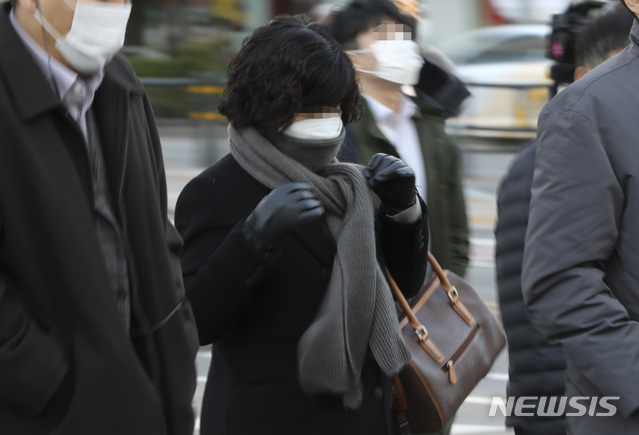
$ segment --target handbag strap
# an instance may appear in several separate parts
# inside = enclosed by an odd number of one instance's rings
[[[388,269],[386,269],[387,278],[392,291],[402,307],[408,321],[418,338],[421,346],[429,355],[432,358],[439,363],[444,363],[446,357],[430,338],[427,329],[419,320],[415,314],[416,309],[412,308],[404,296]],[[428,251],[428,259],[439,279],[441,286],[447,294],[451,306],[467,324],[472,325],[475,323],[475,319],[460,299],[457,289],[450,283],[446,275],[432,254]]]
[[[461,300],[458,291],[449,281],[446,274],[430,251],[428,253],[428,260],[431,264],[440,281],[441,285],[446,292],[450,303],[452,307],[466,323],[470,326],[474,325],[475,321],[474,317]]]

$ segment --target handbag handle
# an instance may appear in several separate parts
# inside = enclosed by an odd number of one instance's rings
[[[441,267],[430,251],[428,253],[428,260],[431,264],[435,272],[436,273],[443,288],[446,292],[450,303],[452,307],[469,326],[474,325],[475,321],[474,317],[460,299],[458,291],[455,286],[451,285],[446,274]]]
[[[429,337],[427,329],[417,318],[413,310],[396,283],[389,270],[386,268],[386,275],[392,291],[402,307],[409,322],[418,337],[421,346],[433,359],[439,363],[443,363],[446,357],[433,342]],[[428,259],[439,279],[441,286],[446,292],[451,306],[466,323],[471,326],[475,323],[475,319],[460,299],[458,291],[448,280],[446,274],[441,267],[432,254],[428,251]]]
[[[459,294],[455,286],[451,285],[446,274],[430,251],[426,255],[437,276],[443,289],[445,290],[450,303],[452,307],[460,316],[465,322],[471,326],[475,323],[474,317],[459,298]],[[386,268],[386,274],[392,290],[396,298],[400,303],[411,325],[415,328],[420,327],[420,323],[415,316],[413,311],[396,283],[389,270]]]

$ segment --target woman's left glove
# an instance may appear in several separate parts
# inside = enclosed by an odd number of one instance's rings
[[[394,156],[382,153],[378,153],[373,156],[363,173],[368,182],[368,184],[379,197],[385,210],[385,213],[391,215],[401,212],[413,206],[416,202],[415,175],[413,170],[406,163]]]

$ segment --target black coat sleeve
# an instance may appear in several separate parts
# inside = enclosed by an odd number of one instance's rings
[[[414,223],[403,223],[397,222],[386,216],[378,210],[379,235],[383,254],[383,262],[390,272],[404,295],[408,298],[417,294],[424,283],[427,268],[428,230],[428,214],[426,204],[420,199],[422,211],[422,218]]]

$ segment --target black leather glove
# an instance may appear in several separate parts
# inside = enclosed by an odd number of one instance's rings
[[[378,153],[373,156],[368,165],[363,172],[368,182],[368,184],[380,198],[385,213],[390,214],[396,214],[416,204],[415,176],[414,171],[401,160],[388,154]]]
[[[246,220],[249,240],[253,242],[259,252],[271,250],[274,244],[300,224],[304,222],[309,222],[322,216],[325,212],[324,208],[313,192],[311,184],[301,183],[288,183],[273,190],[270,194],[263,198]]]

